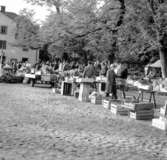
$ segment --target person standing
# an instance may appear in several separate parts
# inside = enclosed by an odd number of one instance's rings
[[[94,78],[95,76],[95,70],[93,65],[92,62],[89,61],[87,66],[85,68],[83,75],[84,78]]]
[[[108,67],[107,69],[107,64],[104,62],[101,63],[101,68],[100,75],[102,76],[106,76],[107,71]]]
[[[110,93],[112,94],[112,98],[115,99],[117,99],[117,95],[116,82],[116,75],[114,71],[115,67],[113,64],[111,64],[109,70],[108,68],[106,79],[107,77],[106,90],[106,97],[108,97]]]
[[[99,76],[101,68],[101,66],[98,60],[97,60],[94,65],[95,73],[96,76]]]

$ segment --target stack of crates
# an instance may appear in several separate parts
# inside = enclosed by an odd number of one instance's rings
[[[111,105],[111,99],[107,98],[105,99],[103,99],[102,102],[103,107],[107,109],[110,109]]]
[[[112,102],[111,100],[110,109],[111,113],[112,113],[116,115],[129,115],[129,109],[125,108],[122,104],[123,104],[123,101],[121,100],[113,100]]]
[[[130,118],[132,118],[138,120],[149,120],[153,119],[154,115],[154,110],[153,106],[154,107],[153,103],[146,102],[142,102],[140,103],[134,103],[133,106],[131,104]]]

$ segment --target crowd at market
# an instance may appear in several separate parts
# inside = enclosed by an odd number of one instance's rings
[[[30,64],[29,61],[23,62],[13,62],[4,64],[3,67],[4,69],[11,70],[11,74],[12,73],[16,75],[20,75],[24,76],[25,73],[31,73],[40,75],[43,74],[52,74],[57,73],[57,74],[61,73],[62,74],[63,72],[64,77],[67,76],[76,76],[86,78],[94,78],[98,76],[102,76],[107,77],[107,85],[106,96],[109,96],[110,92],[114,96],[112,97],[117,98],[116,87],[116,77],[122,78],[123,79],[127,79],[128,75],[128,69],[126,64],[119,64],[117,63],[111,64],[108,60],[100,62],[98,60],[94,62],[88,61],[87,65],[83,64],[79,64],[79,63],[74,61],[70,62],[64,61],[59,61],[49,62],[49,61],[37,63],[34,65]]]
[[[122,62],[122,63],[115,62],[115,63],[110,64],[110,61],[106,60],[100,62],[99,60],[93,61],[88,61],[87,64],[81,63],[83,64],[81,64],[76,61],[63,61],[59,60],[55,61],[44,61],[37,63],[33,65],[28,61],[22,62],[12,62],[4,64],[3,65],[3,69],[11,72],[6,72],[14,75],[24,77],[26,73],[30,73],[38,75],[53,74],[57,74],[62,76],[63,78],[68,77],[72,77],[77,76],[75,77],[90,78],[94,78],[100,76],[106,77],[107,84],[106,91],[106,96],[109,96],[111,92],[112,93],[112,97],[116,99],[117,99],[117,88],[116,79],[121,79],[123,83],[126,79],[130,77],[131,75],[127,74],[129,69],[127,64]],[[147,81],[149,81],[155,77],[157,73],[157,70],[153,69],[150,70],[149,65],[147,65],[143,71],[145,71],[144,76]],[[124,89],[124,85],[122,85],[122,89]]]

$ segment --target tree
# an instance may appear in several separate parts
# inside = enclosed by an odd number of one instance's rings
[[[27,48],[36,49],[40,48],[40,40],[39,31],[39,27],[34,21],[33,23],[33,18],[34,12],[32,10],[30,11],[26,9],[22,9],[24,10],[20,11],[20,15],[16,17],[17,28],[16,37],[17,41],[17,45]]]
[[[160,56],[161,63],[162,67],[162,74],[163,78],[166,78],[167,76],[167,53],[166,55],[167,49],[167,1],[163,0],[147,0],[148,5],[151,12],[155,28],[156,36],[156,41],[157,43]]]

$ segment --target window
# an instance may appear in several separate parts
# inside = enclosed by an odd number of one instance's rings
[[[0,49],[6,49],[7,43],[6,41],[2,40],[0,40]]]
[[[1,26],[0,31],[1,34],[7,34],[7,26]]]

